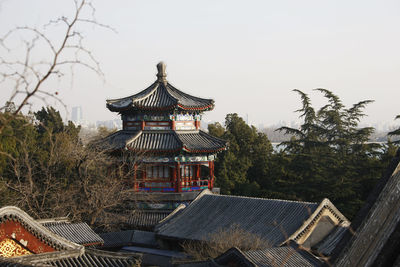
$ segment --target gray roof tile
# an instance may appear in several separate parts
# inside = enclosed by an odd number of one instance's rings
[[[171,210],[142,210],[132,214],[128,219],[127,224],[137,229],[141,229],[152,230],[157,224],[171,213]]]
[[[290,246],[286,246],[282,247],[275,247],[262,250],[241,252],[243,255],[252,262],[255,266],[262,267],[274,267],[278,266],[285,267],[294,267],[292,266],[301,267],[314,267],[321,266],[322,262],[317,258],[313,255],[303,250],[294,248]]]
[[[128,231],[112,232],[100,234],[104,241],[104,247],[121,247],[126,246],[139,245],[149,247],[157,247],[158,245],[155,238],[155,233],[146,231],[136,230],[126,230]]]
[[[111,111],[122,112],[128,110],[156,111],[163,110],[171,110],[198,111],[211,110],[214,106],[214,101],[211,99],[206,99],[193,96],[179,90],[173,86],[164,79],[159,79],[144,90],[134,95],[118,99],[107,100],[107,106]]]
[[[232,196],[204,194],[194,201],[179,213],[156,226],[156,231],[159,236],[167,238],[190,240],[209,240],[211,234],[223,229],[228,229],[234,225],[236,225],[245,230],[258,235],[271,245],[275,246],[280,244],[302,226],[304,222],[310,217],[319,205],[315,203],[253,198]]]
[[[230,249],[213,260],[217,263],[224,266],[229,265],[255,267],[274,267],[278,266],[283,267],[314,267],[321,266],[322,262],[314,256],[306,251],[289,246],[282,247],[275,247],[262,250],[252,251],[242,251],[235,247]]]
[[[263,250],[255,251],[251,251],[243,252],[244,255],[258,266],[261,267],[273,267],[277,266],[286,267],[301,267],[299,266],[308,267],[312,267],[321,266],[322,262],[318,260],[315,256],[305,251],[295,249],[289,246],[283,247],[276,247]]]
[[[85,253],[78,257],[69,257],[62,259],[56,259],[48,261],[42,263],[51,266],[70,267],[81,266],[104,267],[117,267],[132,266],[136,263],[138,259],[138,255],[130,253],[110,252],[92,249],[85,249]]]
[[[153,131],[155,130],[131,131],[121,130],[105,138],[101,143],[107,147],[107,149],[114,150],[126,148],[136,151],[145,151],[168,152],[174,151],[178,152],[183,150],[187,152],[196,153],[213,153],[225,149],[226,145],[226,141],[212,136],[202,131],[183,131],[161,130]]]
[[[125,230],[127,231],[112,232],[99,234],[104,241],[104,247],[119,247],[132,245],[133,236],[134,234],[134,230]]]
[[[66,222],[61,223],[51,222],[53,223],[48,223],[42,224],[52,232],[67,239],[71,241],[82,245],[86,245],[101,244],[104,242],[102,238],[91,229],[88,224],[83,222],[79,223],[64,223]]]

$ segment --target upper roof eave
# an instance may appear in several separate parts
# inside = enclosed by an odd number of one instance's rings
[[[136,94],[123,98],[106,100],[107,104],[106,105],[109,110],[115,112],[138,111],[157,111],[180,110],[190,112],[200,112],[214,109],[214,100],[202,98],[190,95],[181,91],[166,81],[165,66],[162,62],[163,70],[159,69],[159,73],[157,75],[158,79],[147,88]]]

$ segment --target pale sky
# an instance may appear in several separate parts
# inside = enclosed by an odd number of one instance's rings
[[[92,121],[116,118],[115,114],[105,108],[105,100],[128,96],[146,88],[156,79],[156,64],[161,60],[167,64],[168,81],[181,90],[196,96],[215,99],[216,108],[205,116],[205,120],[223,121],[226,114],[235,112],[244,117],[248,114],[249,123],[270,125],[278,122],[296,120],[297,114],[293,112],[300,107],[300,98],[291,90],[297,88],[310,94],[316,107],[322,106],[321,97],[311,89],[320,87],[332,90],[348,105],[368,98],[376,101],[366,108],[366,123],[394,123],[394,116],[400,113],[400,1],[396,0],[273,0],[241,0],[197,0],[120,0],[112,1],[100,0],[95,2],[97,20],[116,29],[117,33],[105,29],[83,27],[86,45],[100,62],[106,78],[105,84],[95,75],[84,70],[76,73],[72,87],[69,81],[63,80],[60,84],[52,83],[46,84],[47,88],[56,88],[67,107],[82,106],[85,119]],[[68,15],[73,5],[71,0],[0,0],[0,35],[14,26],[23,25],[40,25],[62,15]],[[2,105],[9,95],[5,88],[1,88],[0,100]]]

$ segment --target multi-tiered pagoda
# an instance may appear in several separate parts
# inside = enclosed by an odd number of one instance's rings
[[[123,129],[109,136],[105,140],[114,152],[128,150],[134,152],[139,160],[135,161],[135,170],[133,180],[135,190],[150,192],[180,192],[199,191],[205,189],[213,189],[214,179],[214,161],[216,154],[226,148],[226,142],[210,135],[200,129],[202,113],[213,109],[215,102],[211,99],[205,99],[189,95],[172,86],[166,79],[165,64],[161,62],[157,65],[158,72],[156,81],[146,89],[134,95],[119,99],[107,100],[107,109],[120,114],[123,122]]]

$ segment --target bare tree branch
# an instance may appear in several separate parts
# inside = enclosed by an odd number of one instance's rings
[[[14,115],[18,114],[29,102],[32,97],[41,99],[52,98],[56,98],[54,95],[46,91],[43,86],[51,76],[62,77],[65,66],[70,66],[70,71],[73,79],[74,73],[74,66],[81,66],[96,73],[98,76],[104,78],[104,74],[101,69],[99,61],[95,58],[92,52],[83,44],[84,36],[79,28],[84,24],[90,24],[115,31],[114,29],[107,25],[97,22],[95,15],[95,9],[90,0],[73,0],[74,12],[70,19],[63,16],[50,21],[44,25],[42,30],[33,27],[25,26],[20,26],[10,30],[0,38],[0,47],[6,51],[5,55],[0,57],[0,83],[6,84],[9,89],[11,84],[12,89],[8,98],[8,102],[12,101],[17,102]],[[22,41],[25,45],[23,60],[18,58],[21,53],[8,46],[7,42],[19,32],[25,33],[25,36],[33,36]],[[47,30],[52,27],[61,27],[63,28],[63,33],[60,40],[52,40]],[[33,57],[39,48],[49,51],[50,53],[46,60],[34,61]],[[0,132],[2,131],[7,121],[0,125]],[[0,110],[4,110],[5,106],[0,106]],[[85,15],[88,10],[90,15]],[[46,47],[41,47],[43,42]],[[62,102],[58,97],[57,102]]]

